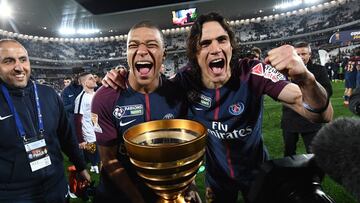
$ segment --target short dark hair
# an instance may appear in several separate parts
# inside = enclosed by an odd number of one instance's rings
[[[92,73],[90,72],[84,71],[86,72],[83,72],[79,73],[78,77],[78,81],[80,84],[81,86],[82,81],[84,76],[86,76],[90,74],[92,75]]]
[[[300,41],[293,44],[295,45],[292,45],[296,48],[308,48],[309,53],[311,54],[312,51],[311,48],[310,44],[304,41]]]
[[[300,42],[293,43],[295,44],[293,45],[295,48],[299,48],[308,47],[310,48],[310,44],[304,41],[300,41]]]
[[[158,25],[150,21],[143,21],[139,22],[134,25],[130,28],[129,33],[133,30],[139,28],[148,28],[157,30],[160,34],[162,42],[163,42],[163,46],[165,47],[165,43],[164,36],[163,32],[161,30]]]
[[[261,55],[261,49],[257,47],[253,47],[251,50],[251,52],[257,53],[260,57]]]
[[[79,73],[79,76],[78,77],[80,78],[87,75],[91,74],[93,73],[89,72],[86,71],[84,72]]]

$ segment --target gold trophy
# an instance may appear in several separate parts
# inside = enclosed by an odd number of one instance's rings
[[[171,119],[169,120],[158,120],[139,124],[128,129],[124,134],[125,146],[131,161],[135,167],[139,176],[143,178],[148,187],[152,188],[160,197],[158,203],[185,203],[183,193],[194,179],[199,168],[203,162],[203,157],[205,152],[206,138],[206,128],[201,124],[194,121],[178,119]]]

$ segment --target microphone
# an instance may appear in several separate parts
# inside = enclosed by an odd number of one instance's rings
[[[339,118],[330,123],[329,123],[322,127],[318,133],[314,138],[312,142],[311,149],[315,155],[314,157],[317,164],[321,169],[333,179],[340,184],[352,194],[360,203],[360,119],[347,117],[349,118]]]
[[[335,203],[335,201],[322,190],[321,182],[323,177],[323,172],[316,164],[313,159],[314,155],[312,154],[301,154],[267,161],[262,164],[252,184],[247,197],[250,203],[266,203],[270,202],[283,203]]]

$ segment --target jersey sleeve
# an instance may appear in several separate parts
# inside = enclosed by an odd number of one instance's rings
[[[289,82],[286,77],[275,68],[268,64],[262,63],[256,60],[242,60],[240,63],[240,67],[243,72],[241,75],[242,79],[244,80],[248,79],[253,90],[256,94],[260,95],[265,94],[271,97],[276,100],[283,89]],[[245,73],[249,72],[250,74]]]
[[[91,115],[97,142],[100,145],[105,146],[109,146],[117,144],[117,129],[112,114],[118,98],[121,92],[113,89],[103,86],[97,90],[92,101],[91,110]]]
[[[284,75],[283,75],[273,67],[270,65],[264,65],[268,68],[273,70],[276,72],[276,76],[271,78],[266,78],[268,77],[264,76],[265,84],[264,89],[264,93],[271,97],[275,100],[277,100],[278,97],[281,92],[284,88],[284,87],[290,83],[286,78]]]

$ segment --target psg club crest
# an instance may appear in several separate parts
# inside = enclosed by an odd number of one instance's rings
[[[234,104],[230,106],[229,105],[228,111],[229,109],[229,113],[236,116],[241,114],[244,110],[244,104],[240,102]]]

